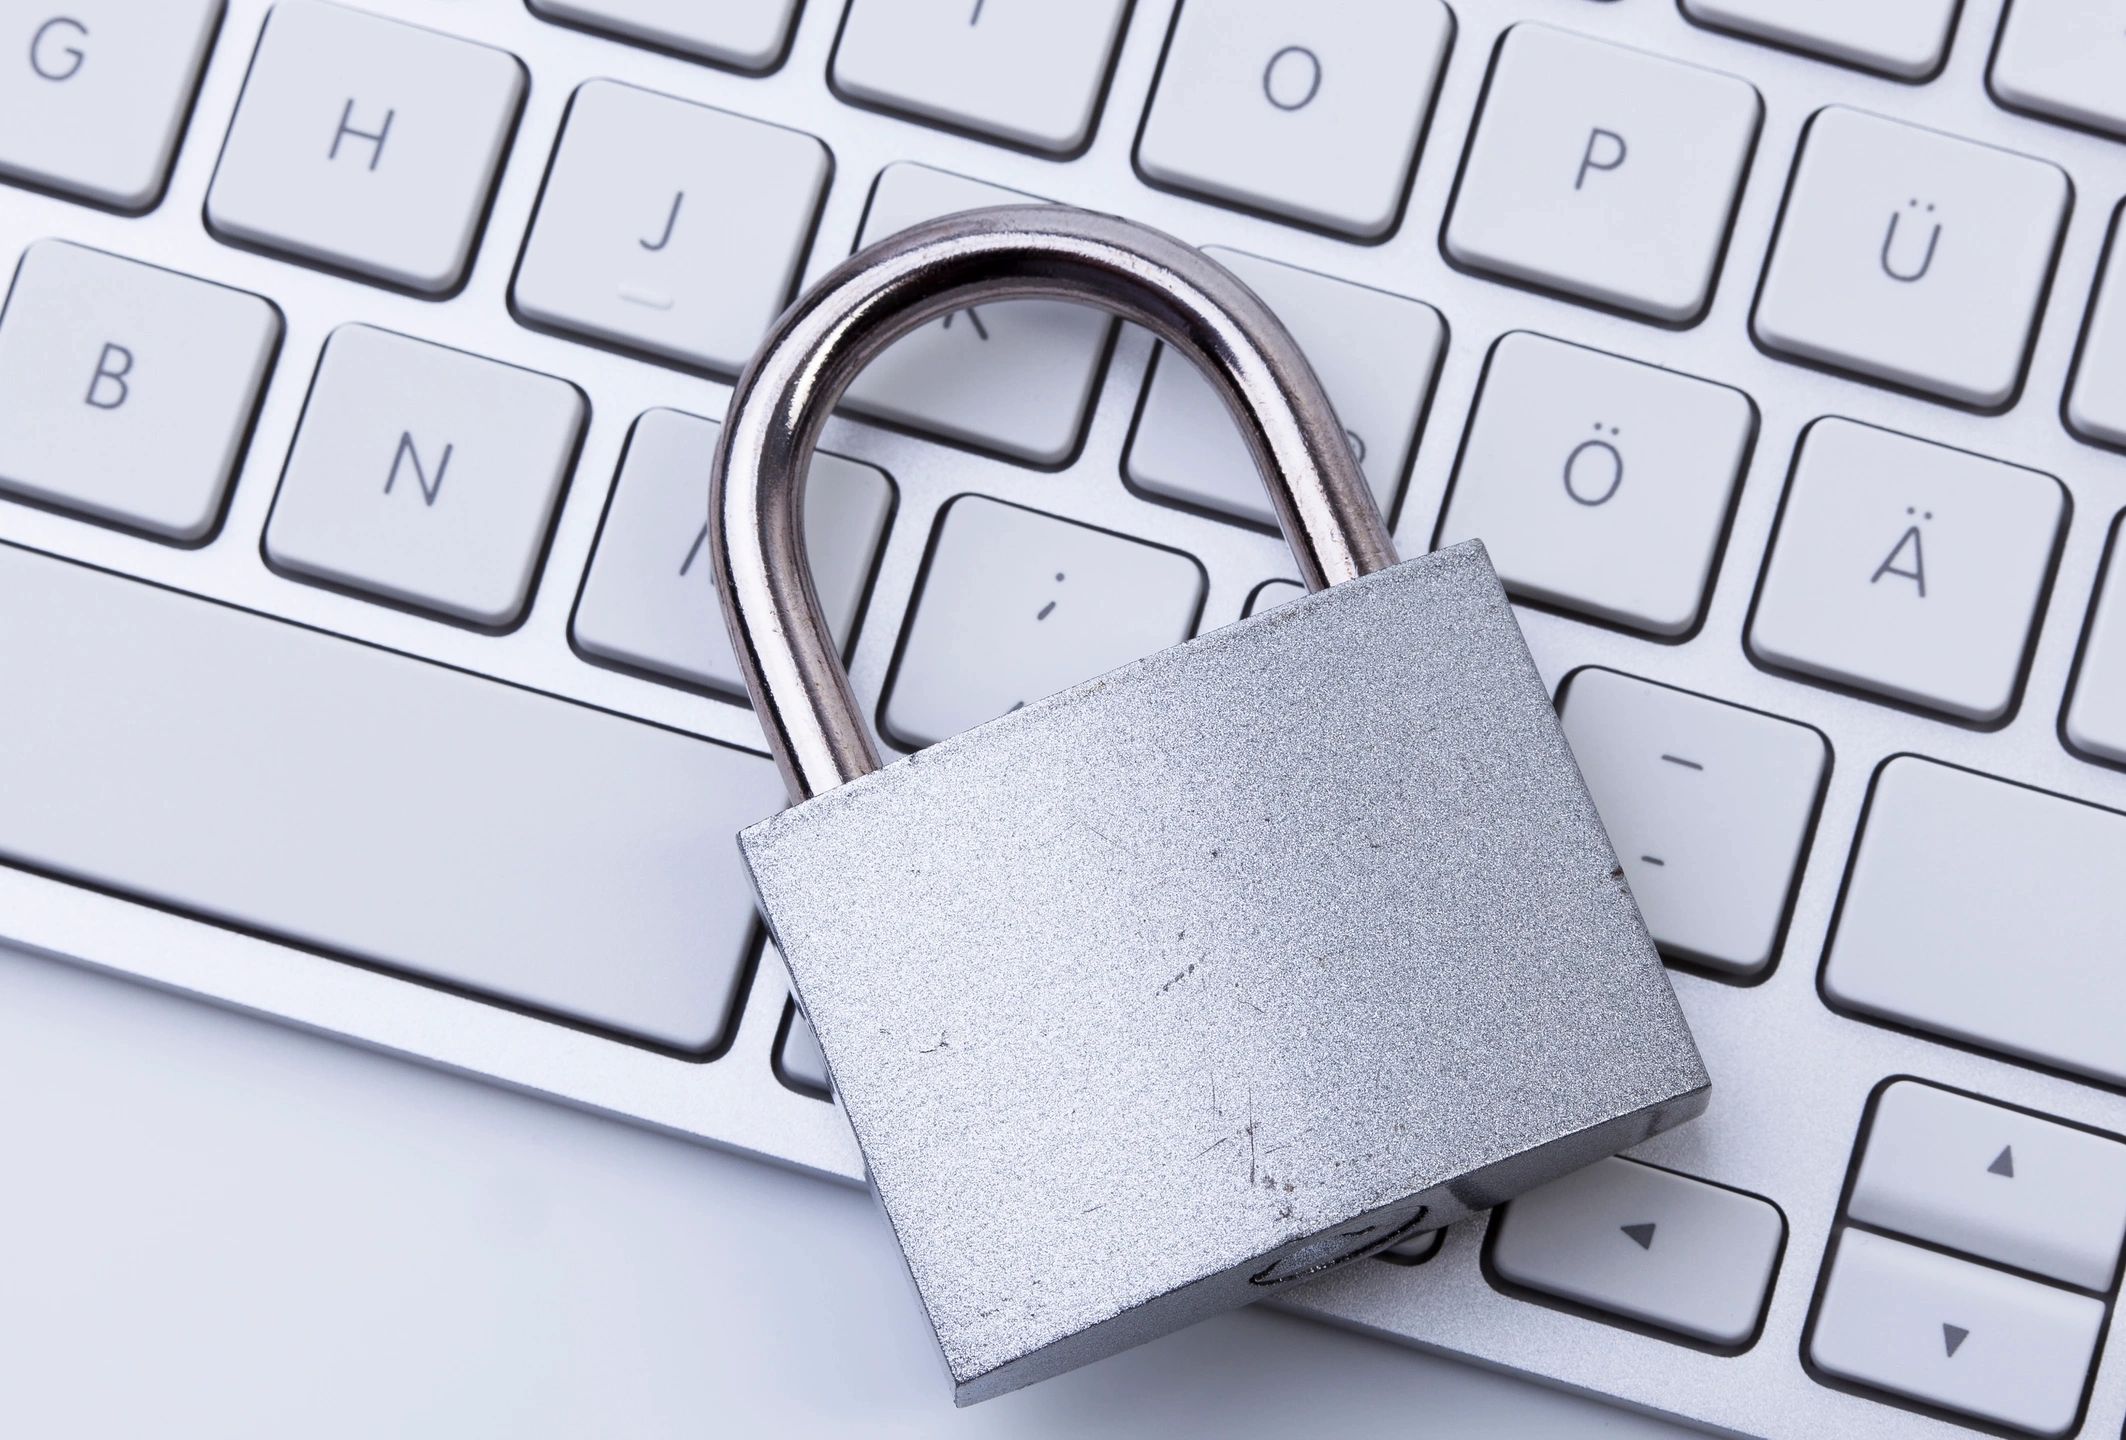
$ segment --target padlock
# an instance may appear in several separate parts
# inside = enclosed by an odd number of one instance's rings
[[[963,1405],[1069,1369],[1465,1216],[1644,1139],[1703,1110],[1710,1081],[1487,555],[1474,541],[1401,563],[1332,407],[1289,334],[1244,284],[1193,248],[1133,222],[1051,206],[1017,206],[946,217],[871,246],[828,274],[783,316],[737,384],[713,463],[709,521],[716,578],[757,714],[797,803],[741,834],[744,859]],[[882,767],[803,564],[801,482],[826,417],[857,370],[900,335],[969,305],[1032,297],[1088,302],[1144,326],[1200,366],[1244,431],[1311,594],[1059,693]]]

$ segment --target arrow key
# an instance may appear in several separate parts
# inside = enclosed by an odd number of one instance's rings
[[[2035,1435],[2064,1435],[2075,1426],[2104,1311],[2102,1301],[1854,1228],[1842,1231],[1807,1345],[1808,1360],[1821,1372]]]
[[[1746,1347],[1758,1328],[1784,1235],[1784,1221],[1776,1207],[1761,1198],[1623,1158],[1612,1157],[1512,1201],[1492,1226],[1489,1260],[1496,1275],[1510,1283],[1728,1350]]]
[[[1900,1080],[1884,1088],[1877,1100],[1849,1206],[1851,1219],[2096,1291],[2109,1289],[2126,1232],[2126,1143],[1918,1081]]]

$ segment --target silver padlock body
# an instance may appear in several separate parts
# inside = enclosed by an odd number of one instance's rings
[[[1487,555],[1471,542],[1306,597],[1022,709],[751,827],[743,851],[963,1404],[997,1394],[1139,1343],[1411,1232],[1450,1223],[1686,1119],[1703,1108],[1710,1082]]]

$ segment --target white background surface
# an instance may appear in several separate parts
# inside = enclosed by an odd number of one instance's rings
[[[1251,1435],[1530,1436],[1627,1440],[1678,1434],[1666,1425],[1516,1380],[1265,1311],[1226,1316],[1063,1379],[954,1413],[883,1224],[862,1194],[0,947],[0,1433],[17,1436],[212,1437],[878,1435],[977,1437]]]

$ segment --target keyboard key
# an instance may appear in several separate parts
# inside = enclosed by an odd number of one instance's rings
[[[1775,351],[1977,408],[2004,407],[2016,393],[2069,201],[2067,177],[2048,162],[1835,106],[1817,113],[1809,127],[1752,323],[1758,340]]]
[[[883,724],[900,743],[913,747],[932,744],[1034,700],[1188,639],[1200,612],[1206,581],[1196,561],[1176,552],[980,496],[961,496],[943,511],[883,712]]]
[[[1420,302],[1222,248],[1206,250],[1276,310],[1304,349],[1353,441],[1383,514],[1392,514],[1413,451],[1420,417],[1445,343],[1445,327],[1437,311]],[[1125,464],[1130,481],[1154,494],[1271,527],[1276,523],[1264,486],[1227,410],[1195,366],[1161,346],[1154,360]]]
[[[225,239],[280,251],[425,295],[454,291],[465,274],[527,83],[521,64],[505,52],[318,0],[280,0],[269,15],[208,197],[206,218]]]
[[[742,369],[771,322],[791,299],[832,168],[826,148],[809,135],[608,81],[589,81],[576,92],[512,289],[515,308],[526,319],[727,375]],[[744,224],[730,224],[727,197],[744,196]]]
[[[8,860],[192,915],[679,1048],[707,1049],[724,1031],[755,928],[753,897],[731,834],[783,804],[782,783],[767,760],[677,732],[13,547],[0,545],[0,671],[11,694],[37,696],[37,703],[0,705],[0,853]]]
[[[799,0],[721,0],[707,7],[694,0],[529,0],[530,8],[538,14],[745,71],[759,72],[774,68],[785,52]]]
[[[855,410],[1040,464],[1061,464],[1077,448],[1114,322],[1089,306],[1049,301],[1010,301],[958,311],[900,340],[865,367],[846,392],[845,402]],[[880,174],[858,241],[860,247],[921,222],[966,209],[1027,202],[1035,197],[917,165],[892,164]]]
[[[2016,0],[2008,9],[1993,56],[1990,77],[1993,93],[2001,103],[2049,118],[2126,136],[2126,93],[2118,84],[2118,67],[2126,31],[2115,8],[2102,0]]]
[[[1854,1220],[2097,1291],[2110,1288],[2126,1233],[2126,1144],[1914,1080],[1901,1080],[1885,1088],[1876,1103],[1864,1153],[1847,1209]]]
[[[775,1067],[786,1082],[823,1096],[831,1095],[831,1085],[823,1053],[810,1023],[791,997],[787,1004],[787,1018],[774,1060]],[[786,983],[787,970],[780,951],[771,939],[763,942],[759,970],[763,983],[772,983],[767,976]]]
[[[835,88],[849,98],[1044,152],[1063,155],[1080,149],[1090,138],[1127,6],[1126,0],[1074,0],[1068,4],[1025,4],[1010,0],[851,0],[830,70]]]
[[[328,340],[265,533],[265,553],[277,567],[484,627],[503,628],[521,618],[587,413],[582,394],[564,381],[365,326],[348,324]]]
[[[1765,662],[1982,724],[2001,720],[2012,708],[2065,517],[2064,492],[2049,475],[1842,419],[1825,419],[1809,427],[1803,438],[1747,641],[1753,654]]]
[[[812,1027],[802,1013],[793,1010],[777,1058],[782,1074],[792,1083],[823,1095],[831,1095],[831,1083],[828,1077],[825,1060]]]
[[[24,257],[0,322],[0,488],[185,544],[205,539],[217,525],[283,329],[278,310],[256,296],[50,239],[33,245]]]
[[[1806,726],[1602,669],[1584,669],[1572,675],[1561,698],[1563,727],[1652,935],[1666,953],[1743,977],[1761,972],[1774,957],[1830,756],[1821,734]]]
[[[1832,60],[1908,80],[1926,79],[1940,68],[1949,45],[1959,0],[1868,0],[1858,5],[1849,0],[1680,0],[1684,14],[1702,24],[1812,53]]]
[[[2119,226],[2115,215],[2111,245],[2092,306],[2066,402],[2065,416],[2070,427],[2083,438],[2117,447],[2126,447],[2126,254],[2118,243]]]
[[[2119,542],[2120,529],[2115,521],[2111,549],[2104,573],[2064,722],[2065,737],[2080,750],[2103,759],[2126,765],[2126,559]]]
[[[1295,580],[1277,579],[1262,583],[1249,597],[1245,611],[1245,616],[1252,616],[1278,607],[1303,597],[1307,592],[1304,586]]]
[[[1764,109],[1754,86],[1731,76],[1537,24],[1511,28],[1499,49],[1443,239],[1450,257],[1464,265],[1668,322],[1688,323],[1704,312]]]
[[[2065,1435],[2075,1424],[2104,1313],[2102,1302],[1853,1228],[1841,1233],[1809,1341],[1809,1359],[1829,1374],[2036,1435]]]
[[[1891,759],[1878,774],[1823,975],[1824,991],[1833,1004],[2119,1085],[2126,1084],[2126,1059],[2118,1038],[2126,1032],[2126,989],[2118,984],[2119,937],[2126,934],[2126,815],[1910,756]]]
[[[158,202],[194,96],[207,48],[221,20],[224,0],[75,0],[47,6],[15,0],[0,10],[6,43],[0,57],[0,179],[20,180],[123,211],[138,212]]]
[[[1745,1346],[1757,1330],[1785,1233],[1779,1210],[1763,1199],[1623,1158],[1613,1156],[1510,1201],[1493,1222],[1491,1262],[1502,1279],[1718,1346]]]
[[[1735,491],[1756,427],[1754,406],[1739,390],[1520,331],[1504,336],[1492,351],[1441,529],[1441,544],[1481,537],[1510,592],[1657,634],[1680,635],[1697,625]]]
[[[570,632],[576,644],[591,655],[744,699],[746,692],[717,603],[707,548],[705,489],[719,425],[673,410],[652,410],[636,421]],[[876,468],[822,453],[811,466],[806,487],[804,533],[819,599],[837,637],[846,643],[878,554],[893,502],[893,487]]]
[[[1149,180],[1362,239],[1381,239],[1393,229],[1401,212],[1421,139],[1455,29],[1452,16],[1441,0],[1322,0],[1296,11],[1281,0],[1185,0],[1176,19],[1137,150],[1137,165]]]

